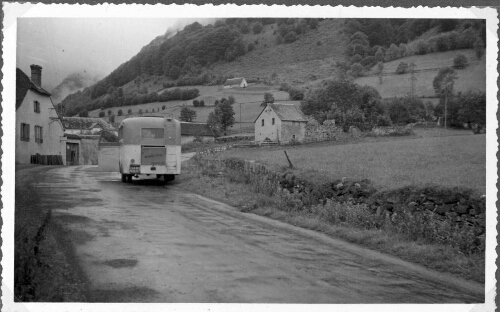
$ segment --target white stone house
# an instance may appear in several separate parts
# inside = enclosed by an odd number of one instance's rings
[[[15,162],[21,164],[29,164],[33,161],[32,156],[42,156],[48,158],[56,158],[60,155],[65,165],[65,143],[64,130],[52,101],[50,97],[50,93],[43,89],[41,85],[41,77],[42,67],[35,65],[31,65],[31,79],[19,68],[16,69],[16,127],[15,150]]]
[[[281,144],[286,144],[295,141],[300,142],[304,140],[306,130],[307,120],[301,111],[293,104],[279,104],[271,103],[266,106],[258,116],[255,121],[255,141],[261,142],[267,139]]]
[[[205,142],[214,142],[215,136],[212,130],[207,123],[199,123],[181,122],[181,144],[192,142],[197,138],[198,138]]]
[[[241,77],[239,78],[235,78],[227,79],[225,83],[224,84],[224,88],[230,88],[239,87],[243,88],[247,87],[248,84],[245,78]]]

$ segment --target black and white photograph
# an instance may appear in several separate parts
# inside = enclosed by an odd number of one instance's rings
[[[58,5],[4,3],[3,39],[2,144],[2,302],[8,311],[245,311],[249,310],[390,311],[494,311],[496,291],[497,179],[497,101],[498,11],[494,8],[281,7],[221,5]]]

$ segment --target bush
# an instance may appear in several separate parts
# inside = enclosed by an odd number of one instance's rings
[[[476,56],[477,59],[481,59],[484,53],[484,44],[481,38],[478,38],[474,43],[473,47],[475,52]]]
[[[102,117],[100,118],[105,117],[105,113],[106,112],[102,111],[100,112],[99,113],[99,117]]]
[[[201,107],[204,107],[205,105],[204,99],[203,101],[202,99],[199,103],[200,108]]]
[[[360,63],[366,68],[370,68],[376,64],[377,64],[377,60],[375,56],[367,56],[363,59],[362,59]]]
[[[359,63],[355,63],[351,65],[351,73],[353,77],[357,77],[362,76],[363,72],[363,68],[361,64]]]
[[[404,62],[400,62],[400,63],[397,68],[396,70],[396,74],[405,74],[408,70],[409,66],[408,63]]]
[[[162,105],[162,110],[165,110],[166,106],[164,105]]]
[[[120,108],[117,113],[118,116],[122,116],[123,112]]]
[[[128,109],[127,113],[130,115],[131,113],[132,115],[132,109]]]
[[[427,116],[425,107],[423,103],[420,99],[409,97],[394,97],[396,98],[389,99],[386,105],[386,109],[389,116],[393,123],[398,124],[404,124],[413,123],[425,118]]]
[[[442,52],[446,51],[450,49],[450,43],[449,39],[446,35],[442,35],[438,37],[436,41],[436,47],[438,51]]]
[[[468,60],[466,56],[462,54],[457,54],[459,55],[456,55],[453,61],[453,67],[456,69],[463,69],[467,67],[468,65]]]
[[[199,101],[197,100],[193,100],[193,106],[196,107],[200,106],[199,103]]]
[[[423,55],[427,53],[428,49],[428,44],[422,41],[419,41],[416,46],[416,54],[419,55]]]
[[[252,25],[252,30],[254,34],[260,34],[263,29],[263,27],[262,23],[258,22],[257,22]]]
[[[298,38],[297,39],[297,35],[294,31],[290,31],[292,32],[287,33],[284,38],[285,43],[291,43],[295,42]]]

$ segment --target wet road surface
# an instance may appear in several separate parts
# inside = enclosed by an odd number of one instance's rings
[[[89,282],[89,300],[95,302],[193,302],[288,303],[469,303],[484,302],[484,287],[480,284],[455,278],[328,237],[322,234],[251,214],[245,214],[230,206],[187,192],[182,185],[162,185],[154,180],[134,181],[130,184],[123,184],[118,173],[99,172],[97,167],[81,166],[50,169],[36,185],[45,194],[40,204],[44,209],[52,208],[54,220],[68,232],[67,239],[74,243],[77,260]]]

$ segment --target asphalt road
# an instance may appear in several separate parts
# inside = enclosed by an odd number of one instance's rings
[[[63,166],[48,170],[35,185],[44,194],[39,205],[44,208],[52,208],[54,220],[66,231],[68,240],[74,245],[76,258],[89,284],[89,302],[146,302],[303,303],[473,303],[484,302],[484,287],[480,284],[459,279],[433,271],[311,231],[251,214],[245,214],[232,207],[186,191],[188,185],[162,185],[155,180],[138,180],[128,184],[121,183],[119,174],[99,172],[97,167]]]

